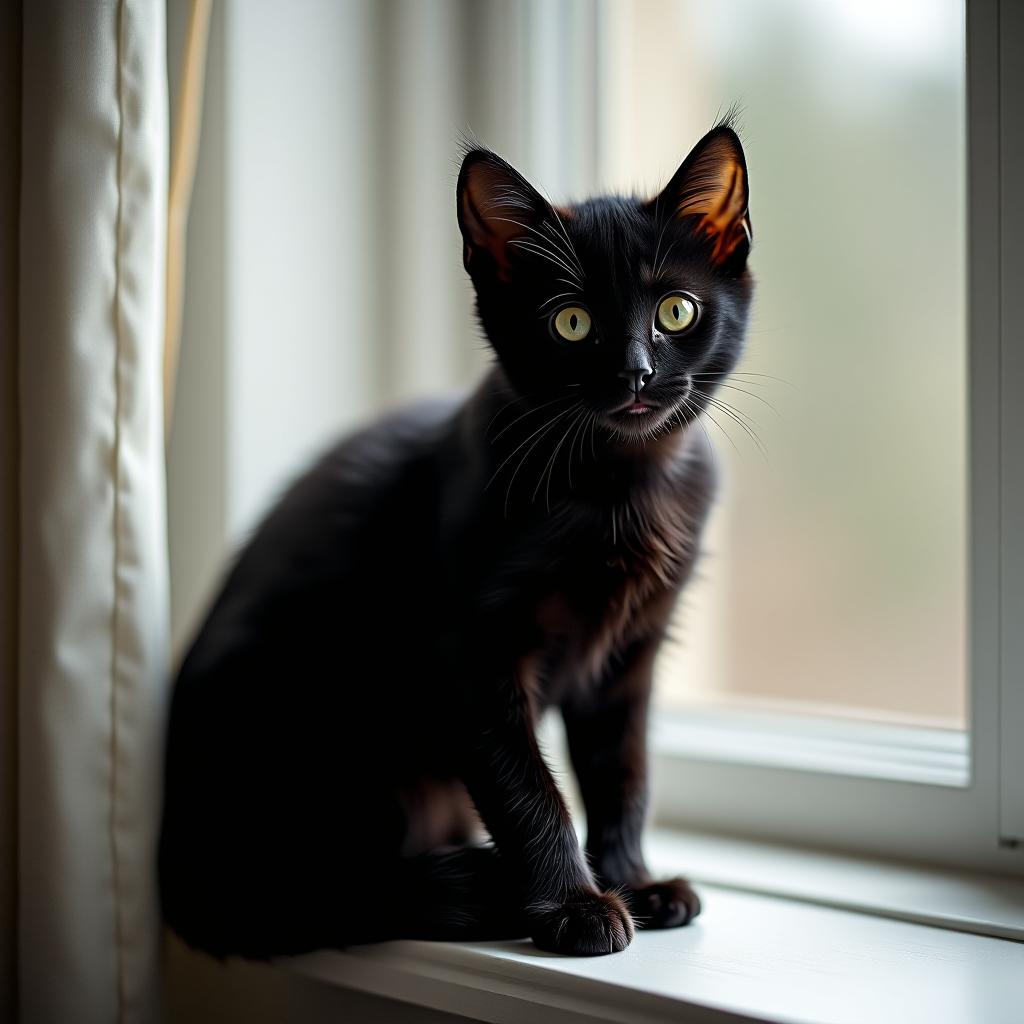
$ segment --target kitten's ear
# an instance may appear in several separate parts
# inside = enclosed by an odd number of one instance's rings
[[[712,242],[711,259],[714,264],[736,274],[743,270],[752,240],[752,228],[749,213],[748,173],[741,143],[734,130],[726,124],[713,129],[698,142],[661,194],[648,205],[659,210],[662,216],[672,215],[682,219],[692,219],[693,228]]]
[[[550,212],[550,206],[519,172],[495,154],[487,150],[471,149],[464,158],[457,183],[457,206],[459,226],[464,240],[464,265],[469,271],[482,254],[492,259],[500,279],[508,281],[510,266],[508,245],[513,239],[527,237],[536,230]]]

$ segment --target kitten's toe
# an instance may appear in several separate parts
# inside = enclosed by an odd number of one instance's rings
[[[633,921],[624,901],[614,893],[580,895],[538,915],[532,931],[532,939],[538,947],[546,951],[578,956],[593,956],[622,951],[631,943],[634,932]]]
[[[654,883],[630,891],[631,910],[641,928],[668,928],[686,925],[701,912],[701,903],[697,894],[685,879],[675,878],[667,881]]]

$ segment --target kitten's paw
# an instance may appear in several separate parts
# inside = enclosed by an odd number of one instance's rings
[[[537,946],[546,951],[578,956],[602,955],[624,950],[632,941],[634,929],[630,912],[621,897],[613,893],[577,895],[565,902],[543,910],[536,914],[531,936]]]
[[[686,925],[701,912],[700,899],[688,882],[680,877],[666,881],[628,890],[632,912],[640,928],[668,928]]]

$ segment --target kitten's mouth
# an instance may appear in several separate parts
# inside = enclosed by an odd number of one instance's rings
[[[612,411],[611,415],[617,418],[622,417],[647,416],[654,414],[658,410],[658,406],[638,399],[635,399],[619,407]]]
[[[666,411],[663,406],[636,398],[629,401],[606,414],[609,425],[622,434],[639,438],[649,436],[651,431],[656,429],[663,423]]]

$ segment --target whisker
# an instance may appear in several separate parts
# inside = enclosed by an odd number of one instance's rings
[[[506,244],[516,246],[529,252],[532,252],[563,268],[566,272],[575,277],[575,272],[572,267],[559,257],[555,255],[550,251],[527,240],[523,239],[512,239]],[[577,280],[576,283],[582,287],[582,283]]]
[[[583,411],[581,406],[581,411],[577,413],[577,416],[570,420],[569,425],[555,446],[545,468],[547,475],[547,485],[545,489],[545,503],[547,511],[550,512],[550,488],[552,472],[559,451],[561,447],[577,419],[583,415]],[[531,502],[535,499],[545,472],[543,469],[531,498]]]
[[[586,276],[574,244],[565,227],[562,219],[554,205],[549,203],[553,212],[560,230],[574,258],[574,261],[580,272],[581,276],[585,279]]]
[[[534,412],[540,411],[560,401],[567,401],[571,399],[572,395],[560,395],[538,406],[532,407],[502,428],[491,440],[491,444],[495,443],[498,439],[514,425]]]
[[[765,378],[792,387],[796,386],[790,381],[780,377],[767,374],[748,371],[733,370],[728,372],[725,376],[734,377],[756,377]],[[693,375],[696,376],[714,376],[714,374],[707,374]]]
[[[731,436],[711,413],[708,409],[705,408],[699,411],[701,415],[706,415],[710,420],[720,431],[726,438],[742,460],[742,453]]]
[[[672,249],[676,243],[674,239],[666,248],[664,255],[662,256],[661,263],[654,273],[655,278],[659,277],[663,268]]]
[[[572,297],[578,293],[574,291],[564,291],[566,292],[559,293],[545,300],[538,308],[539,311],[549,304],[552,303],[561,298]]]
[[[555,280],[558,283],[562,283],[567,285],[574,289],[577,292],[581,291],[578,280],[572,280],[562,277],[556,277]]]
[[[583,429],[580,433],[580,465],[583,466],[583,445],[587,438],[587,430],[592,427],[594,422],[597,418],[597,413],[591,412],[591,413],[583,427]],[[591,454],[593,457],[593,452]]]
[[[717,386],[730,389],[747,395],[759,401],[773,411],[777,416],[781,415],[775,406],[760,395],[753,392],[748,391],[743,388],[723,382]]]
[[[757,433],[747,425],[736,410],[714,398],[695,389],[695,392],[724,414],[728,416],[740,426],[748,435],[757,447],[763,457],[767,460],[768,456],[767,450]]]
[[[666,219],[662,224],[658,238],[655,252],[652,264],[652,268],[658,266],[658,258],[663,238],[669,222]],[[655,201],[655,221],[659,222],[659,213],[661,194],[659,193]]]
[[[499,416],[507,409],[511,406],[523,400],[525,396],[517,395],[500,407],[491,418],[484,430],[483,435],[485,440],[490,429]]]
[[[548,206],[555,219],[568,248],[571,252],[573,259],[577,266],[582,277],[585,278],[585,274],[575,246],[565,227],[563,220],[556,206],[551,199],[550,194],[546,194]],[[552,234],[554,234],[554,228],[545,221],[544,227],[550,227]]]
[[[751,427],[759,431],[762,429],[761,424],[748,412],[716,395],[705,395],[708,399],[724,410],[729,411],[745,420]],[[703,393],[698,389],[694,390],[699,394]]]
[[[558,253],[570,262],[574,262],[574,257],[562,247],[557,237],[551,238],[533,226],[512,218],[502,217],[494,217],[493,220],[503,221],[517,225],[532,233],[543,241],[550,241],[555,247],[554,251]],[[583,271],[581,267],[577,266],[577,269],[582,276]]]
[[[701,411],[694,406],[684,397],[683,404],[692,416],[691,422],[697,424],[704,434],[711,452],[717,476],[719,470],[719,466],[717,452],[708,432],[701,418]],[[676,414],[681,426],[685,427],[681,418],[676,410]]]
[[[703,384],[717,386],[726,380],[736,379],[740,383],[746,386],[768,388],[772,386],[771,384],[761,381],[748,380],[743,378],[735,378],[730,374],[717,374],[713,373],[705,374],[696,374],[690,373],[689,377]]]
[[[540,435],[527,450],[513,472],[507,487],[503,508],[503,513],[507,518],[508,512],[508,505],[512,487],[517,474],[533,451],[560,419],[572,411],[574,407],[570,407],[555,415],[547,424]]]
[[[573,407],[571,406],[557,413],[533,432],[512,451],[503,461],[498,467],[485,486],[484,490],[488,489],[502,469],[515,455],[519,451],[534,437],[543,430],[553,424],[564,415],[571,411]]]
[[[751,427],[760,430],[761,426],[753,416],[738,407],[727,402],[715,396],[705,394],[698,389],[694,389],[697,394],[702,394],[708,401],[712,402],[718,407],[744,419]]]
[[[584,409],[582,413],[578,418],[577,423],[576,430],[569,445],[567,470],[569,490],[572,491],[573,487],[572,480],[572,461],[574,448],[577,438],[582,436],[581,432],[587,421],[588,412]],[[582,445],[581,447],[581,465],[582,463]]]
[[[575,248],[565,232],[563,227],[562,234],[565,238],[568,247],[562,245],[558,234],[550,223],[545,221],[542,225],[542,229],[548,229],[548,233],[542,236],[548,238],[556,247],[558,251],[564,254],[569,261],[573,264],[581,279],[585,280],[586,275]],[[562,227],[561,218],[556,214],[560,228]]]
[[[483,205],[482,212],[488,214],[493,210],[505,206],[509,206],[519,209],[532,210],[534,206],[526,195],[510,187],[495,193],[493,198],[490,202]]]

